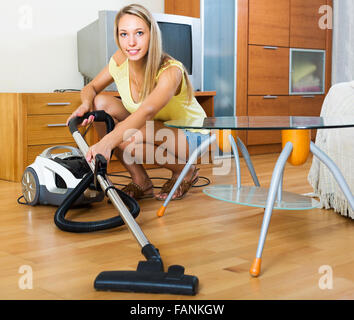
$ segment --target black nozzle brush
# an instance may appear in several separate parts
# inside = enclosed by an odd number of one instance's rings
[[[194,276],[184,274],[184,266],[174,265],[169,267],[167,272],[163,272],[160,261],[140,261],[136,271],[106,271],[99,274],[95,280],[94,285],[95,289],[99,290],[108,291],[134,292],[149,293],[171,294],[182,295],[196,295],[198,288],[198,278]]]

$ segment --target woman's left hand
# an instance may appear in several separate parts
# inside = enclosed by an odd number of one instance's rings
[[[111,145],[107,140],[103,138],[99,142],[94,145],[90,147],[86,155],[86,160],[89,162],[91,162],[93,158],[94,159],[97,154],[99,154],[103,155],[105,159],[109,162],[111,155],[112,149]]]

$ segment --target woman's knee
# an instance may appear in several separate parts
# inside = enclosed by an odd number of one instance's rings
[[[116,97],[110,95],[102,94],[98,94],[94,99],[93,103],[94,107],[94,110],[103,110],[114,118],[115,122],[119,121],[123,121],[124,119],[130,115],[130,114],[124,106],[121,100]]]
[[[107,95],[99,94],[97,95],[96,95],[93,102],[93,106],[94,110],[102,110],[107,111],[109,104]]]

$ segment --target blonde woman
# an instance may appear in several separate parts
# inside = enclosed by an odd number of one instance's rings
[[[184,67],[181,63],[163,52],[160,31],[156,22],[149,11],[141,5],[133,4],[120,9],[115,19],[115,39],[119,49],[111,58],[108,65],[88,84],[82,89],[81,94],[82,103],[70,117],[79,116],[92,110],[104,110],[111,115],[116,124],[115,129],[106,136],[102,126],[94,123],[101,140],[89,148],[86,158],[89,162],[98,154],[102,154],[108,161],[113,148],[116,155],[131,175],[132,182],[122,190],[137,199],[153,197],[153,185],[147,173],[141,163],[146,160],[146,151],[151,149],[155,151],[163,146],[172,157],[172,161],[158,165],[171,170],[172,175],[155,198],[159,200],[164,200],[184,167],[184,163],[191,152],[209,135],[202,132],[184,130],[183,138],[178,138],[178,129],[168,129],[173,131],[175,137],[173,143],[166,141],[154,141],[147,138],[154,137],[157,131],[164,128],[163,120],[203,118],[207,116],[193,95],[193,90]],[[198,178],[197,169],[194,164],[171,199],[182,199]],[[126,161],[124,152],[128,146],[132,150],[143,150],[143,154],[133,156],[142,158],[140,163]],[[106,87],[115,80],[121,98],[98,94]],[[88,119],[83,121],[82,125],[86,126],[94,120],[92,116]],[[148,121],[154,121],[153,126],[147,125]]]

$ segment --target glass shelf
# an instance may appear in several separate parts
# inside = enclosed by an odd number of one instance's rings
[[[203,192],[207,195],[216,199],[236,204],[255,207],[265,208],[268,194],[268,188],[252,186],[242,186],[238,189],[236,185],[212,185],[214,186],[209,186],[203,189]],[[305,196],[283,191],[282,194],[282,200],[279,202],[276,198],[273,209],[284,210],[307,210],[316,208],[320,206],[320,203],[315,199]]]

